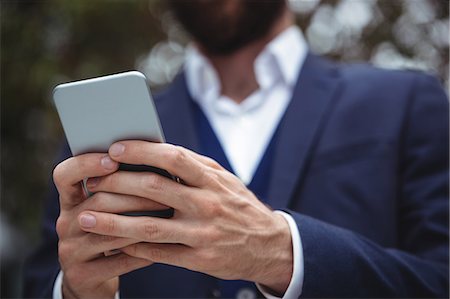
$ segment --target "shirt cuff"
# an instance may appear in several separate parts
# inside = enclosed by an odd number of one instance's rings
[[[269,290],[260,284],[256,283],[258,290],[263,294],[265,298],[272,299],[280,299],[278,298],[288,299],[297,298],[301,295],[304,278],[304,264],[303,251],[301,239],[297,224],[290,214],[281,211],[274,211],[283,216],[288,223],[291,235],[292,240],[293,254],[293,272],[291,280],[288,287],[286,291],[282,297],[278,297],[271,294]]]
[[[63,273],[64,272],[60,271],[55,281],[53,288],[53,299],[63,299],[62,290],[62,283]]]
[[[63,299],[62,289],[63,273],[64,272],[60,271],[55,281],[53,288],[53,299]],[[118,290],[115,294],[115,295],[114,299],[120,299],[119,291]]]

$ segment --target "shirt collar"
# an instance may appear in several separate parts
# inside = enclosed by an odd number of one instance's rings
[[[299,72],[303,64],[307,54],[307,46],[302,33],[297,26],[291,26],[270,41],[256,59],[254,64],[256,79],[261,89],[269,88],[281,80],[285,84],[291,88],[295,86]],[[193,45],[189,45],[186,53],[185,70],[188,90],[195,101],[201,102],[210,102],[220,97],[220,82],[217,73],[207,58]]]
[[[296,84],[299,72],[303,64],[307,54],[307,45],[302,33],[297,26],[291,26],[282,32],[270,42],[257,58],[255,62],[255,69],[258,74],[257,68],[260,63],[259,59],[263,60],[265,56],[272,56],[274,59],[276,65],[277,65],[285,83],[292,86]]]

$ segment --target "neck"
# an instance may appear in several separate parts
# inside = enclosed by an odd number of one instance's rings
[[[221,84],[221,94],[230,98],[237,103],[240,103],[252,93],[259,88],[254,71],[254,64],[255,60],[260,53],[269,42],[280,33],[289,27],[294,23],[294,16],[287,8],[274,24],[269,32],[262,38],[251,43],[229,55],[219,56],[210,55],[205,53],[213,66],[216,70]]]

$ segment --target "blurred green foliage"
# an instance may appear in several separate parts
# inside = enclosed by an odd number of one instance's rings
[[[158,21],[150,11],[158,9],[158,2],[138,1],[69,1],[48,0],[44,1],[2,1],[1,20],[1,129],[2,145],[1,149],[2,175],[2,211],[10,222],[27,233],[29,237],[35,240],[37,236],[41,206],[45,197],[52,167],[62,135],[60,125],[51,101],[51,89],[58,83],[133,69],[137,58],[145,53],[158,41],[164,38]]]

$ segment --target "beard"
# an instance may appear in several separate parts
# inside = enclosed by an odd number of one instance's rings
[[[276,20],[280,17],[286,6],[285,0],[170,0],[169,6],[177,19],[185,29],[202,48],[210,54],[215,55],[228,55],[256,40],[260,39],[269,32]]]

